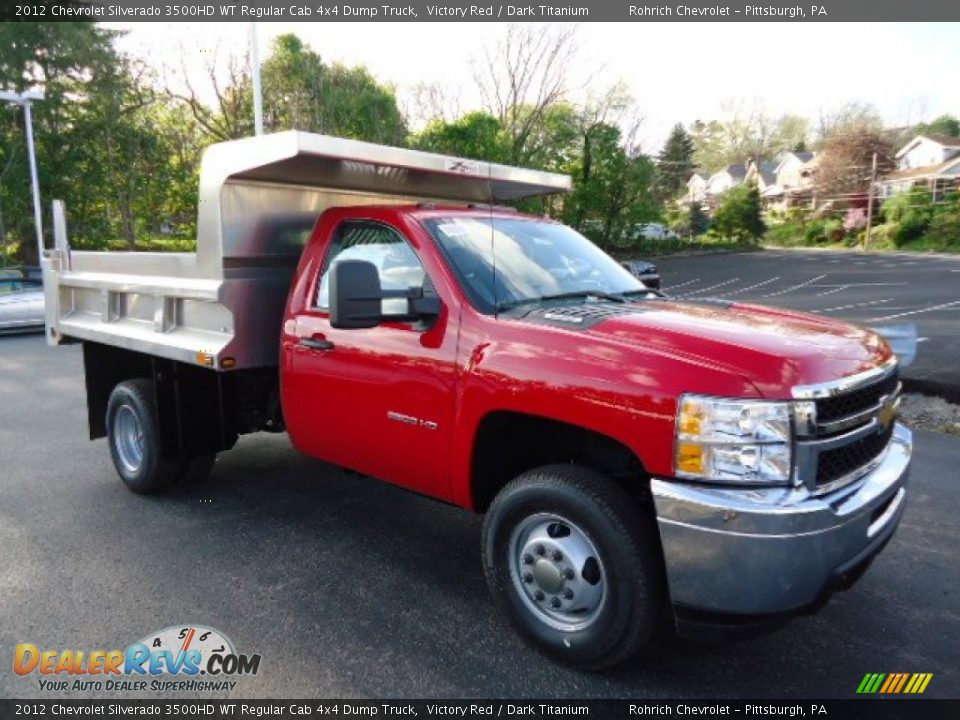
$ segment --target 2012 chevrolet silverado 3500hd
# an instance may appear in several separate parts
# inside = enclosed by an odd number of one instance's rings
[[[180,479],[203,476],[243,432],[286,431],[297,450],[484,514],[482,560],[494,601],[522,635],[547,655],[582,668],[603,668],[628,658],[646,641],[669,609],[682,624],[722,619],[739,623],[809,610],[857,578],[891,537],[903,513],[911,450],[910,432],[896,423],[899,388],[896,360],[886,341],[868,330],[810,315],[710,299],[677,301],[651,290],[577,232],[554,221],[495,207],[494,203],[565,191],[570,181],[561,176],[293,132],[215,145],[203,158],[197,254],[162,255],[70,252],[61,206],[56,209],[57,245],[45,257],[49,341],[83,343],[91,438],[106,436],[118,475],[135,492],[155,492]]]

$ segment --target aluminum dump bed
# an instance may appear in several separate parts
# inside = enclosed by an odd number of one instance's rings
[[[201,163],[196,253],[80,252],[69,250],[62,205],[54,203],[56,248],[44,254],[48,342],[55,344],[67,338],[93,341],[189,363],[199,363],[217,369],[250,368],[276,365],[283,306],[301,251],[319,214],[332,206],[442,202],[450,204],[496,203],[567,191],[571,180],[566,176],[295,131],[214,144],[206,150]]]

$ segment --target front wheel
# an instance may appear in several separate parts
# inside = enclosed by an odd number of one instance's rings
[[[486,578],[497,606],[529,643],[550,657],[582,669],[595,670],[616,664],[632,656],[656,631],[664,611],[666,591],[659,540],[652,513],[644,513],[636,501],[619,486],[590,469],[569,465],[556,465],[535,469],[516,478],[497,495],[487,514],[483,530],[483,556]]]

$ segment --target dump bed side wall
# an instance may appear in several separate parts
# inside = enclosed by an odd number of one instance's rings
[[[69,263],[55,261],[48,270],[48,281],[55,289],[55,302],[48,306],[50,326],[55,332],[54,341],[69,336],[166,358],[221,369],[243,369],[278,365],[280,327],[287,296],[300,255],[318,216],[328,207],[371,204],[405,204],[429,199],[257,182],[232,182],[224,184],[220,209],[223,237],[213,260],[208,242],[206,253],[70,252]]]

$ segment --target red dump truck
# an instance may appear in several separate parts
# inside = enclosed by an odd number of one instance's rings
[[[564,192],[570,180],[563,176],[295,132],[216,144],[202,161],[197,253],[176,254],[74,252],[69,249],[62,205],[55,207],[56,247],[44,257],[48,341],[83,343],[90,438],[106,437],[117,472],[131,491],[148,494],[205,474],[244,432],[283,432],[304,453],[485,515],[481,558],[493,599],[521,635],[550,657],[586,669],[608,667],[633,655],[667,616],[684,629],[708,623],[743,625],[810,611],[857,578],[891,537],[902,516],[912,448],[910,432],[895,422],[900,390],[896,358],[883,338],[868,330],[810,315],[708,298],[679,302],[649,288],[582,236],[560,223],[498,207],[498,203]]]

